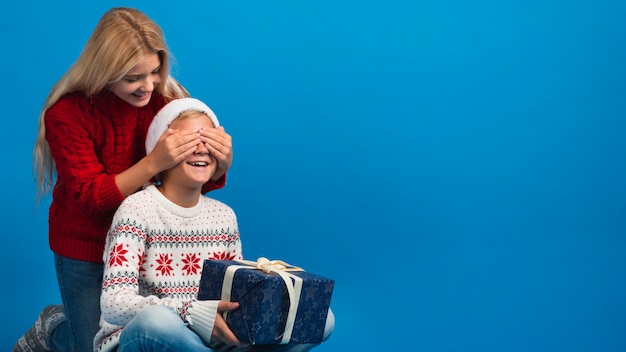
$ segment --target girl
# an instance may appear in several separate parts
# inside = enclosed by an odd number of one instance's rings
[[[169,73],[169,53],[160,27],[144,14],[132,8],[113,8],[103,15],[77,60],[51,90],[40,115],[39,130],[34,151],[34,158],[40,194],[48,192],[54,183],[49,214],[49,244],[54,253],[57,276],[64,306],[53,306],[45,308],[33,326],[15,345],[14,351],[56,350],[92,351],[100,313],[99,303],[103,269],[102,256],[106,235],[114,213],[123,200],[162,171],[172,167],[193,153],[202,144],[216,159],[216,171],[202,189],[204,193],[224,186],[226,173],[232,162],[232,140],[222,127],[197,131],[167,130],[150,153],[146,155],[144,145],[147,129],[156,113],[170,100],[190,95]]]

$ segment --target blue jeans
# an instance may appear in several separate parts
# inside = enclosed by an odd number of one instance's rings
[[[93,340],[99,329],[100,307],[100,295],[102,283],[103,264],[75,260],[55,254],[54,256],[58,283],[67,318],[68,319],[53,330],[51,337],[51,346],[55,352],[71,351],[76,352],[93,352]]]
[[[117,352],[186,351],[209,352],[232,352],[255,351],[292,352],[307,352],[318,344],[292,344],[273,346],[250,346],[240,347],[228,346],[221,343],[212,343],[207,346],[198,335],[188,328],[187,324],[169,307],[156,305],[143,308],[125,327],[120,336],[120,340]],[[330,312],[328,319],[333,321],[328,324],[324,335],[327,339],[334,327],[334,318]]]

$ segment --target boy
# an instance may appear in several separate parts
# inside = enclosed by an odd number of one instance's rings
[[[99,331],[93,344],[97,351],[123,351],[138,350],[143,342],[134,335],[139,331],[157,336],[164,346],[179,346],[177,350],[210,351],[204,341],[220,341],[228,345],[241,345],[226,325],[218,312],[236,309],[238,303],[210,301],[196,301],[202,263],[206,259],[243,259],[236,216],[231,208],[220,202],[202,195],[202,187],[215,173],[218,163],[201,142],[194,152],[182,162],[158,175],[159,183],[148,185],[144,190],[128,197],[117,211],[108,234],[103,258],[105,265],[101,301],[102,314]],[[149,154],[167,129],[196,131],[218,127],[219,123],[212,110],[196,98],[175,99],[161,109],[150,126],[146,140],[146,150]],[[150,322],[159,324],[145,325]]]
[[[103,258],[105,265],[102,288],[100,329],[94,341],[94,350],[123,352],[149,350],[205,351],[241,351],[258,349],[280,351],[307,351],[317,345],[247,346],[240,342],[228,327],[220,313],[239,308],[237,302],[200,301],[196,300],[201,274],[202,263],[206,259],[243,260],[240,236],[235,212],[223,203],[202,195],[202,186],[216,173],[217,161],[202,142],[194,151],[182,162],[158,176],[158,183],[149,185],[142,191],[128,197],[117,210],[107,237]],[[148,130],[145,152],[150,153],[167,129],[198,132],[218,127],[219,123],[214,113],[201,101],[190,97],[171,101],[159,111]]]

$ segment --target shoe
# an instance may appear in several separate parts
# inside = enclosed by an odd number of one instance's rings
[[[64,308],[62,305],[52,305],[47,307],[42,311],[33,325],[17,342],[13,347],[12,352],[36,352],[51,351],[48,342],[54,329],[62,322],[66,320]]]

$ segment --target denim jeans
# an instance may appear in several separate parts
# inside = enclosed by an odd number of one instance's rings
[[[72,259],[54,254],[58,282],[67,320],[54,329],[51,336],[51,344],[54,352],[64,352],[68,351],[79,352],[93,352],[93,340],[99,328],[100,308],[100,295],[102,283],[103,264],[89,262]]]
[[[120,336],[119,346],[117,352],[181,351],[214,352],[272,351],[277,352],[304,352],[314,348],[318,344],[291,344],[272,346],[247,346],[241,347],[227,346],[222,343],[212,343],[207,346],[198,335],[188,328],[187,324],[169,307],[156,305],[143,308],[125,327]],[[334,318],[331,311],[323,338],[327,339],[334,328]]]

